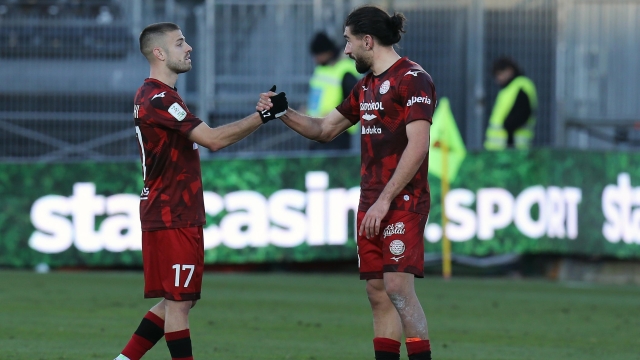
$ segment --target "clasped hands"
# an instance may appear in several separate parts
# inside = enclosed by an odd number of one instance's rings
[[[260,99],[257,104],[256,109],[265,125],[269,121],[282,116],[287,113],[288,104],[285,92],[276,93],[276,85],[273,85],[269,92],[260,94]]]

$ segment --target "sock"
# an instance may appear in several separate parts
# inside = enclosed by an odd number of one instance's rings
[[[189,329],[186,329],[177,331],[165,333],[165,337],[172,359],[173,360],[193,360],[190,333]]]
[[[428,339],[424,340],[419,338],[406,338],[406,344],[409,360],[431,360],[431,355],[430,342]]]
[[[155,314],[149,311],[142,320],[139,326],[121,353],[122,356],[124,356],[130,360],[140,360],[144,354],[154,346],[164,335],[164,320],[159,317]]]
[[[373,339],[375,355],[375,360],[400,360],[400,349],[401,343],[392,339],[379,337]]]

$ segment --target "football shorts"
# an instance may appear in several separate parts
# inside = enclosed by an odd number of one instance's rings
[[[142,231],[142,246],[144,277],[145,281],[144,298],[155,298],[162,297],[169,300],[179,301],[200,300],[202,279],[204,268],[204,253],[203,230],[202,226],[166,229],[154,231]]]
[[[422,214],[406,211],[390,210],[381,222],[379,234],[367,239],[365,233],[357,236],[360,279],[366,280],[371,279],[383,279],[383,272],[401,272],[410,273],[421,279],[424,275],[424,231],[428,216]],[[359,210],[357,218],[357,230],[359,230],[362,220],[366,213]]]

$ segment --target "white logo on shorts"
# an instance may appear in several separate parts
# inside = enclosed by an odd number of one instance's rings
[[[405,232],[405,226],[403,222],[397,222],[397,223],[389,225],[386,227],[383,233],[383,238],[396,234],[404,234]]]
[[[403,256],[395,257],[391,257],[391,259],[397,262],[399,262],[400,259],[404,257],[404,254]]]
[[[400,255],[404,253],[405,249],[405,244],[400,240],[394,240],[390,243],[389,247],[390,251],[393,255]]]

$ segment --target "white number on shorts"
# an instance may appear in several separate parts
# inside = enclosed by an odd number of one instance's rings
[[[178,287],[180,286],[180,271],[183,270],[183,271],[189,269],[190,271],[184,285],[185,289],[189,284],[191,279],[195,268],[195,265],[182,265],[182,270],[180,264],[176,264],[171,267],[176,270],[175,271],[175,286]]]

